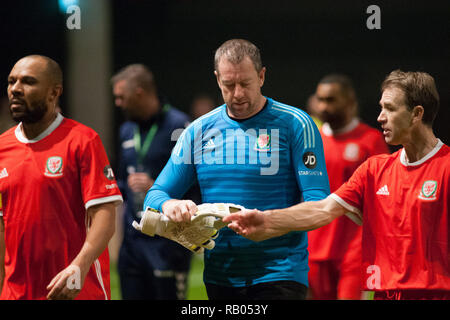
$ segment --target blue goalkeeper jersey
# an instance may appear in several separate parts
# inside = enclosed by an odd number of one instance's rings
[[[329,185],[325,164],[321,137],[312,119],[300,109],[277,102],[267,97],[267,103],[259,113],[248,119],[241,121],[235,121],[228,116],[225,104],[217,108],[193,122],[181,134],[168,162],[147,194],[144,206],[160,210],[163,203],[171,198],[180,199],[195,181],[199,182],[203,203],[225,202],[238,204],[247,208],[263,210],[288,207],[303,201],[311,201],[323,199],[329,194]],[[306,232],[291,232],[285,235],[260,242],[254,242],[244,238],[227,227],[221,230],[214,249],[205,251],[204,282],[226,286],[242,287],[270,281],[291,280],[307,285],[308,257]]]

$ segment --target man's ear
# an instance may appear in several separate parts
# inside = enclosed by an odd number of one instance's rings
[[[50,95],[51,101],[59,100],[57,99],[62,95],[63,89],[62,85],[58,84],[58,85],[53,86],[51,90]]]
[[[220,81],[219,73],[215,70],[214,73],[215,77],[216,75],[216,80],[218,84],[219,88],[221,86]]]
[[[134,90],[134,94],[138,97],[143,95],[144,93],[144,89],[141,87],[137,86]]]
[[[260,81],[260,87],[262,87],[264,83],[265,79],[265,75],[266,69],[267,68],[263,67],[262,68],[260,71],[258,76]]]
[[[424,111],[424,110],[423,106],[419,105],[418,105],[414,107],[412,111],[413,122],[422,121],[423,121]]]

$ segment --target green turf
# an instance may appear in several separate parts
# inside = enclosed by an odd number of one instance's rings
[[[111,300],[121,300],[120,284],[117,270],[117,266],[115,263],[111,263],[110,266],[110,274],[111,294]]]
[[[204,269],[203,257],[199,255],[194,255],[191,261],[191,267],[188,279],[187,300],[207,300],[206,290],[203,281],[203,267]],[[120,286],[119,277],[117,271],[117,266],[115,263],[111,263],[110,277],[111,285],[111,300],[121,300]]]
[[[191,262],[191,268],[188,279],[187,300],[208,300],[205,287],[203,281],[203,271],[204,267],[203,256],[199,255],[193,255]]]

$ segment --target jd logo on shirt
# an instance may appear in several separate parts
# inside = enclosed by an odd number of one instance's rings
[[[312,152],[305,152],[303,156],[303,162],[306,167],[310,169],[314,169],[315,168],[317,164],[317,160],[315,154]]]
[[[108,166],[105,166],[103,172],[105,176],[108,180],[114,180],[114,174],[112,169],[110,165],[106,165]]]

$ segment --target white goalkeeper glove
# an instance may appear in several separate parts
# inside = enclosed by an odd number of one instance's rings
[[[151,236],[158,235],[167,238],[180,244],[191,251],[197,253],[203,252],[205,248],[210,250],[214,248],[215,244],[214,240],[218,235],[218,230],[228,225],[221,220],[229,214],[246,209],[239,205],[224,203],[206,203],[197,206],[197,212],[192,217],[190,222],[174,222],[166,216],[158,211],[148,208],[143,214],[139,224],[133,220],[133,227],[145,234]]]

